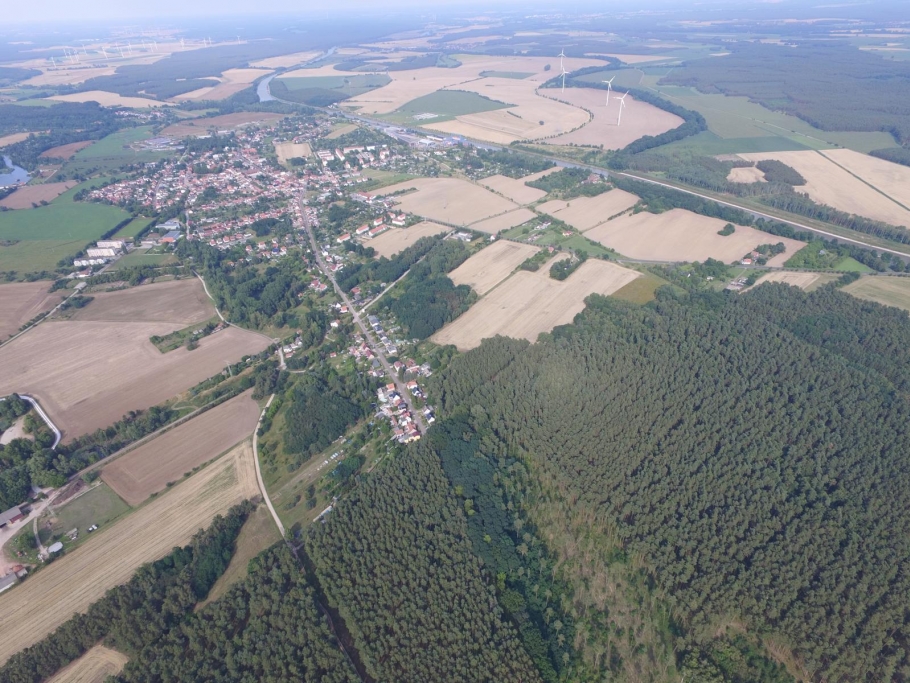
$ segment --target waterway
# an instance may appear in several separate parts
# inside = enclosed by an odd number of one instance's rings
[[[29,181],[30,177],[26,170],[13,164],[12,160],[7,156],[2,156],[5,163],[5,167],[0,167],[0,187],[5,187],[21,183],[23,184]],[[12,172],[3,172],[8,168],[12,168]]]
[[[278,99],[270,93],[270,84],[273,79],[280,74],[276,73],[269,76],[261,81],[257,87],[257,93],[260,102],[275,101]],[[299,64],[288,71],[295,69],[303,68],[309,65],[329,57],[335,53],[337,47],[332,47],[327,51],[312,59],[306,62]]]

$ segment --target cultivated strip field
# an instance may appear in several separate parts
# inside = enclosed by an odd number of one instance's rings
[[[49,100],[68,102],[89,102],[93,101],[102,106],[120,106],[132,108],[153,108],[171,105],[168,103],[146,98],[122,96],[116,93],[98,90],[61,95],[45,98]]]
[[[471,286],[481,297],[506,278],[523,262],[538,252],[538,248],[525,244],[503,240],[499,240],[475,254],[448,275],[456,285],[465,284]]]
[[[435,235],[450,231],[451,228],[427,221],[407,228],[394,228],[370,240],[366,245],[375,249],[378,255],[389,257],[400,252],[423,237]]]
[[[222,130],[235,129],[250,125],[272,123],[283,118],[285,115],[266,112],[239,112],[218,116],[184,121],[171,125],[161,131],[161,136],[181,137],[205,135],[209,129]]]
[[[864,182],[839,166],[822,154],[814,151],[792,151],[784,152],[739,154],[740,157],[754,161],[765,159],[775,159],[797,170],[807,181],[806,185],[800,186],[796,190],[806,193],[815,201],[849,213],[855,214],[878,220],[897,226],[910,226],[910,212],[866,183],[873,183],[873,179],[868,179]],[[888,193],[884,188],[880,188],[883,192]],[[848,162],[856,160],[849,158]]]
[[[279,162],[283,164],[294,158],[306,158],[312,156],[312,151],[310,145],[306,143],[280,142],[282,143],[275,143],[276,154]]]
[[[535,213],[529,209],[525,208],[521,208],[472,224],[469,227],[473,230],[490,234],[496,234],[503,230],[506,230],[523,224],[537,217]]]
[[[530,187],[525,184],[525,179],[521,179],[517,180],[503,175],[494,175],[479,181],[484,186],[496,192],[521,205],[529,204],[539,200],[546,195],[545,191]]]
[[[583,232],[605,222],[612,217],[629,209],[636,205],[640,199],[636,196],[619,189],[614,189],[594,197],[578,197],[569,201],[555,200],[548,202],[537,207],[538,211],[554,217]]]
[[[29,209],[43,201],[49,202],[76,185],[77,181],[64,181],[66,182],[48,183],[33,185],[24,185],[19,187],[10,195],[0,201],[0,207],[11,209]]]
[[[864,277],[846,286],[843,290],[859,298],[910,311],[910,278],[878,276]]]
[[[418,178],[380,189],[378,194],[387,196],[396,192],[413,188],[418,191],[394,197],[401,210],[436,221],[457,225],[468,225],[518,208],[516,204],[468,181],[449,178]]]
[[[589,259],[565,281],[560,282],[549,277],[549,263],[544,265],[537,272],[519,271],[483,298],[464,314],[435,334],[431,339],[438,344],[454,344],[462,351],[474,348],[485,338],[504,335],[535,341],[540,333],[550,331],[556,326],[570,323],[578,313],[584,309],[584,298],[593,293],[609,295],[640,276],[638,272],[599,260]]]
[[[80,321],[45,322],[0,350],[0,395],[19,392],[32,394],[41,401],[42,406],[63,432],[65,440],[114,423],[130,410],[144,409],[160,403],[222,371],[226,364],[260,352],[269,345],[269,339],[233,326],[202,339],[198,349],[190,351],[184,347],[162,354],[148,339],[153,335],[162,335],[174,331],[174,323],[115,323]]]
[[[661,214],[643,212],[631,215],[625,215],[586,231],[585,236],[626,256],[634,259],[677,262],[703,261],[708,258],[714,258],[727,263],[737,261],[761,244],[785,243],[786,251],[768,260],[769,266],[780,266],[804,246],[803,242],[775,236],[747,227],[737,226],[733,235],[721,236],[716,233],[725,226],[725,221],[696,214],[680,209],[674,209]]]
[[[0,285],[0,341],[4,340],[17,331],[24,324],[40,313],[49,311],[63,299],[61,292],[47,293],[50,285],[46,280],[27,283],[9,283]]]
[[[197,531],[209,525],[214,516],[226,512],[231,506],[256,495],[258,490],[250,442],[244,442],[216,462],[108,528],[102,528],[89,540],[17,587],[0,596],[0,663],[5,662],[12,654],[34,644],[78,612],[83,612],[111,588],[127,581],[140,565],[160,558],[177,546],[186,544]]]
[[[94,300],[75,314],[72,319],[82,321],[113,322],[166,322],[184,326],[197,322],[202,322],[215,315],[214,307],[205,292],[202,284],[196,277],[137,286],[113,292],[92,293]]]
[[[212,459],[251,435],[256,426],[260,411],[257,403],[251,398],[252,389],[196,417],[131,451],[102,469],[101,478],[132,507],[140,504],[152,494],[164,490],[169,482],[177,481],[186,473]]]
[[[558,90],[541,90],[547,96],[583,108],[593,113],[593,120],[578,130],[547,140],[546,142],[561,145],[572,144],[601,146],[605,149],[620,149],[646,135],[658,135],[678,127],[684,122],[681,118],[645,102],[636,100],[630,95],[625,97],[625,107],[622,117],[621,125],[617,125],[619,109],[619,102],[612,95],[610,105],[606,106],[607,96],[606,91],[590,88],[567,88],[564,94]]]
[[[836,278],[828,274],[811,272],[803,272],[773,271],[765,274],[757,280],[751,289],[767,282],[773,282],[787,284],[808,291],[816,288],[822,284]]]
[[[69,159],[77,152],[93,144],[95,140],[87,140],[63,145],[46,150],[39,155],[42,158],[56,158]]]
[[[910,207],[910,167],[905,166],[847,149],[822,151],[825,156],[883,192],[906,207]]]
[[[129,660],[125,655],[99,644],[89,650],[81,657],[47,680],[47,683],[104,683],[108,676],[112,676],[118,674]]]

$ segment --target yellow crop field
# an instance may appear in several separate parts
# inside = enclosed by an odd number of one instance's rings
[[[413,214],[432,220],[462,226],[466,226],[496,215],[508,212],[518,208],[516,204],[468,181],[450,178],[418,178],[383,188],[377,193],[386,196],[402,190],[416,189],[416,191],[394,197],[401,210]]]
[[[910,278],[883,276],[868,276],[860,279],[843,288],[843,290],[858,298],[876,302],[887,306],[891,306],[910,311]]]
[[[763,172],[754,167],[734,167],[727,176],[727,180],[731,182],[744,183],[766,182]]]
[[[505,240],[499,240],[475,254],[448,275],[456,285],[466,284],[470,286],[481,296],[487,293],[506,278],[523,262],[538,252],[538,248],[526,244],[513,242]]]
[[[16,133],[4,136],[0,136],[0,148],[10,145],[26,140],[32,133],[26,132],[21,133]]]
[[[37,642],[77,613],[83,612],[111,588],[126,582],[140,565],[161,558],[175,546],[186,544],[199,529],[207,526],[216,515],[226,512],[231,506],[256,495],[258,490],[250,442],[245,442],[220,459],[143,507],[107,528],[100,529],[85,543],[0,597],[0,663],[7,661],[11,655]]]
[[[431,339],[438,344],[453,344],[463,351],[475,348],[485,338],[501,335],[536,340],[540,333],[550,331],[556,326],[570,323],[584,307],[584,298],[593,293],[609,295],[640,276],[638,272],[604,261],[589,259],[566,280],[561,282],[549,277],[549,263],[536,272],[519,271],[486,295],[464,314],[435,334]]]
[[[379,256],[391,257],[414,243],[423,237],[431,236],[450,231],[451,228],[427,221],[407,228],[393,228],[369,241],[367,245],[375,250]]]
[[[725,221],[696,214],[680,209],[674,209],[661,214],[643,212],[631,215],[624,215],[587,231],[585,236],[626,256],[635,259],[676,262],[703,261],[710,257],[728,263],[738,260],[761,244],[785,243],[786,251],[769,260],[767,265],[780,266],[800,249],[804,247],[806,243],[767,234],[749,227],[737,226],[733,235],[723,236],[716,234],[725,226]]]
[[[910,167],[905,166],[847,149],[839,149],[823,151],[824,156],[841,166],[905,206],[910,206]]]
[[[119,673],[129,660],[125,655],[112,649],[100,645],[96,645],[75,661],[47,680],[47,683],[104,683],[108,676],[113,676]]]
[[[515,179],[501,175],[494,175],[479,181],[482,185],[521,205],[527,205],[539,200],[546,195],[546,192],[526,185],[524,179]]]
[[[765,274],[757,280],[753,287],[757,287],[762,284],[767,282],[788,284],[804,290],[809,291],[826,282],[830,281],[837,277],[828,274],[811,272],[773,271]]]
[[[259,60],[249,64],[253,67],[270,69],[281,68],[288,68],[303,63],[307,62],[319,56],[320,52],[300,52]]]
[[[575,198],[569,201],[554,200],[538,206],[537,210],[558,219],[579,230],[584,232],[633,207],[638,203],[639,197],[619,189],[614,189],[594,197],[583,197]]]

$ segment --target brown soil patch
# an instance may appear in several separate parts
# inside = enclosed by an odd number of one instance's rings
[[[487,293],[506,278],[523,262],[538,252],[538,248],[529,245],[503,240],[499,240],[470,257],[467,261],[451,272],[449,276],[456,285],[466,284],[470,286],[481,296]]]
[[[142,285],[118,291],[93,293],[94,300],[75,314],[72,319],[82,321],[111,322],[165,322],[184,325],[205,321],[215,315],[215,310],[200,281],[196,278]]]
[[[521,205],[526,205],[537,201],[546,195],[546,192],[526,185],[524,180],[518,180],[502,175],[494,175],[479,181],[484,186],[496,192]]]
[[[252,389],[216,407],[144,444],[104,467],[101,473],[102,479],[131,506],[136,506],[153,494],[164,490],[168,483],[179,480],[183,475],[217,456],[251,435],[256,426],[260,411],[257,403],[251,399]]]
[[[258,493],[251,444],[244,442],[216,462],[116,523],[93,534],[91,539],[0,597],[0,663],[7,661],[11,655],[39,641],[78,612],[83,612],[111,588],[126,582],[140,565],[161,558],[177,546],[186,544],[199,529],[210,524],[215,515],[224,513],[233,505]]]
[[[556,326],[570,323],[578,313],[584,309],[584,298],[593,293],[609,295],[641,275],[636,272],[604,261],[589,259],[565,281],[560,282],[549,277],[549,264],[543,265],[538,272],[519,271],[484,297],[464,314],[431,337],[435,343],[456,345],[462,351],[474,348],[484,339],[498,335],[506,335],[535,341],[540,333],[550,331]]]
[[[641,213],[623,216],[586,231],[585,236],[630,258],[646,260],[681,262],[703,261],[708,258],[714,258],[727,263],[737,261],[760,244],[784,243],[787,251],[767,261],[769,266],[780,266],[804,246],[803,242],[771,235],[749,227],[737,226],[733,235],[721,236],[717,234],[727,222],[718,219],[706,217],[680,209],[674,209],[661,214]]]
[[[168,126],[161,132],[161,136],[178,137],[206,135],[210,129],[221,130],[231,130],[246,126],[260,124],[268,124],[284,118],[284,115],[264,112],[243,112],[219,116],[185,121]]]
[[[71,143],[52,148],[41,153],[40,157],[47,158],[52,158],[69,159],[78,151],[87,147],[94,143],[93,139],[85,141]]]
[[[96,645],[75,661],[47,680],[47,683],[104,683],[108,676],[117,675],[129,661],[128,657],[116,651],[100,645]]]
[[[24,185],[19,187],[11,194],[0,201],[0,206],[12,209],[31,209],[33,204],[38,204],[42,201],[49,202],[76,185],[76,180],[54,183],[48,183],[33,185]]]
[[[383,188],[378,194],[386,196],[399,191],[414,189],[418,190],[394,198],[401,210],[439,222],[466,226],[496,215],[517,209],[517,205],[479,186],[464,180],[448,178],[418,178]]]
[[[44,281],[37,281],[28,283],[10,283],[0,285],[0,342],[16,332],[21,326],[39,314],[50,310],[62,300],[63,292],[47,293],[51,283]]]
[[[391,257],[414,243],[423,237],[435,235],[450,231],[451,228],[430,222],[426,221],[407,228],[394,228],[366,242],[365,245],[374,248],[379,256]]]
[[[269,345],[269,339],[233,326],[202,339],[197,350],[188,351],[185,347],[163,354],[148,339],[154,335],[162,335],[174,331],[175,323],[120,323],[80,321],[46,322],[0,349],[0,396],[16,391],[35,395],[67,439],[110,425],[131,410],[144,409],[162,402],[222,371],[226,364],[260,352]]]
[[[554,217],[583,232],[590,229],[631,208],[637,204],[639,200],[637,196],[618,189],[614,189],[594,197],[581,197],[566,201],[556,200],[540,205],[537,210]]]
[[[537,214],[526,208],[519,208],[519,209],[478,222],[470,225],[470,229],[490,234],[496,234],[500,232],[522,224],[537,217]]]
[[[115,93],[103,91],[88,91],[86,92],[74,93],[66,95],[61,95],[45,98],[51,100],[69,102],[88,102],[93,101],[102,106],[121,106],[131,108],[153,108],[171,105],[168,103],[146,98],[136,97],[125,97]]]

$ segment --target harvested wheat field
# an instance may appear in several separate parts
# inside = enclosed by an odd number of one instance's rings
[[[753,286],[742,291],[746,291],[767,282],[787,284],[808,291],[814,289],[828,281],[837,277],[826,274],[811,272],[774,271],[765,274],[759,278]]]
[[[893,199],[905,206],[910,207],[910,167],[901,165],[854,151],[845,149],[822,151],[826,157],[859,177]]]
[[[617,124],[620,105],[615,96],[611,97],[609,106],[606,105],[607,95],[606,91],[590,88],[569,88],[563,93],[558,90],[542,90],[546,95],[591,111],[594,115],[591,121],[578,130],[547,140],[547,142],[560,145],[572,144],[601,146],[605,149],[620,149],[646,135],[657,135],[676,128],[684,123],[683,119],[645,102],[636,100],[630,95],[625,97],[625,107],[622,115],[621,126]]]
[[[85,140],[55,147],[42,152],[39,156],[43,158],[68,159],[72,157],[77,152],[93,144],[95,140]]]
[[[108,676],[118,675],[128,661],[128,657],[116,651],[99,644],[89,650],[81,657],[47,680],[47,683],[104,683]]]
[[[95,532],[90,539],[14,589],[0,596],[0,664],[13,654],[39,641],[75,614],[83,612],[111,588],[127,581],[139,566],[163,557],[175,547],[186,544],[198,530],[209,525],[214,516],[225,513],[231,506],[258,494],[251,444],[245,441],[216,462],[172,488],[145,506],[108,527]]]
[[[49,202],[76,185],[77,181],[64,181],[66,182],[48,183],[33,185],[23,185],[19,187],[11,194],[0,201],[0,207],[11,209],[26,209],[33,208],[33,204],[38,204],[42,201]]]
[[[407,228],[394,228],[370,240],[365,245],[374,248],[379,256],[389,257],[400,252],[423,237],[435,235],[450,231],[451,228],[430,222],[426,221]]]
[[[62,292],[49,293],[50,282],[45,281],[0,284],[0,342],[18,331],[19,327],[26,323],[39,314],[50,310],[62,300],[63,296]]]
[[[14,144],[26,140],[28,136],[34,134],[30,132],[25,132],[21,133],[16,133],[4,136],[0,136],[0,148]]]
[[[320,52],[299,52],[286,55],[259,60],[249,63],[251,67],[270,69],[281,68],[287,68],[313,60],[321,54]]]
[[[70,102],[89,102],[93,101],[102,106],[121,106],[131,108],[150,108],[155,107],[170,106],[169,103],[159,101],[147,98],[122,96],[116,93],[104,91],[89,91],[62,95],[58,95],[46,98],[45,99],[57,101]]]
[[[759,182],[767,182],[764,177],[764,173],[754,166],[752,167],[734,167],[727,176],[727,180],[731,182],[741,183],[745,183],[749,184]]]
[[[212,77],[222,81],[216,86],[206,87],[173,97],[174,101],[201,99],[216,101],[226,99],[247,88],[257,79],[269,74],[270,70],[251,68],[228,69],[219,77]]]
[[[83,67],[50,69],[44,70],[42,66],[36,66],[32,68],[42,68],[43,73],[22,82],[22,85],[41,87],[47,86],[76,85],[93,78],[113,75],[116,71],[116,67],[108,66]]]
[[[546,195],[546,192],[526,185],[524,179],[517,180],[503,175],[494,175],[479,181],[482,185],[521,205],[526,205],[537,201]]]
[[[130,410],[144,409],[162,402],[222,371],[226,364],[239,361],[243,356],[257,354],[271,343],[263,336],[234,327],[230,327],[200,340],[198,349],[190,351],[184,347],[162,354],[149,340],[150,336],[166,334],[175,330],[175,323],[119,323],[83,321],[45,322],[0,349],[0,395],[19,392],[33,394],[62,431],[65,441],[77,436],[114,423]]]
[[[479,295],[483,296],[506,278],[523,262],[538,252],[538,248],[525,244],[503,240],[499,240],[475,254],[448,275],[456,285],[465,284],[471,286]]]
[[[605,222],[611,218],[632,208],[638,203],[639,197],[619,189],[613,189],[600,195],[593,197],[578,197],[568,201],[554,200],[538,206],[537,210],[558,219],[583,232]]]
[[[796,187],[797,191],[806,193],[815,201],[849,213],[863,216],[888,223],[892,225],[910,227],[910,212],[872,187],[839,166],[821,153],[814,151],[792,151],[786,152],[739,154],[739,156],[748,160],[755,161],[766,159],[774,159],[790,166],[800,173],[807,181],[806,185]],[[871,179],[866,182],[874,183]]]
[[[260,412],[258,405],[251,397],[252,388],[242,394],[170,430],[124,455],[102,469],[101,477],[113,490],[131,506],[136,506],[195,468],[209,461],[251,435],[256,426]]]
[[[402,211],[445,223],[466,226],[496,215],[517,209],[517,205],[479,186],[464,180],[448,178],[417,178],[383,188],[376,193],[387,196],[399,191],[416,189],[416,191],[394,197]]]
[[[910,278],[887,276],[866,276],[846,286],[842,290],[859,298],[910,311]]]
[[[94,300],[84,308],[78,310],[72,319],[82,321],[111,322],[166,322],[181,326],[204,321],[215,315],[214,307],[205,292],[202,284],[196,277],[137,286],[117,291],[93,293]]]
[[[526,208],[520,208],[470,225],[469,229],[490,234],[496,234],[500,232],[523,224],[537,217],[537,214]]]
[[[241,112],[213,117],[183,121],[169,126],[161,131],[160,135],[170,137],[182,137],[206,135],[209,129],[222,130],[231,130],[251,125],[264,124],[269,124],[281,119],[286,115],[264,112]]]
[[[780,266],[806,244],[802,242],[768,234],[749,227],[736,226],[735,232],[727,237],[716,234],[727,222],[718,219],[706,217],[680,209],[674,209],[661,214],[654,214],[646,212],[622,216],[587,231],[585,236],[630,258],[646,260],[677,262],[703,261],[711,257],[727,263],[737,261],[761,244],[785,243],[786,251],[768,260],[769,266]]]
[[[283,164],[294,158],[306,158],[312,156],[312,151],[309,143],[275,142],[275,148],[276,154],[279,162]]]
[[[464,314],[435,334],[431,339],[438,344],[453,344],[463,351],[477,347],[484,338],[503,335],[535,341],[540,333],[550,331],[556,326],[570,323],[584,307],[584,298],[593,293],[610,295],[641,275],[637,272],[604,261],[589,259],[565,281],[560,282],[549,277],[549,263],[544,265],[537,272],[519,271],[489,293]]]
[[[522,183],[532,182],[539,179],[556,172],[562,170],[562,168],[554,165],[553,167],[528,176],[523,177],[520,179]]]

